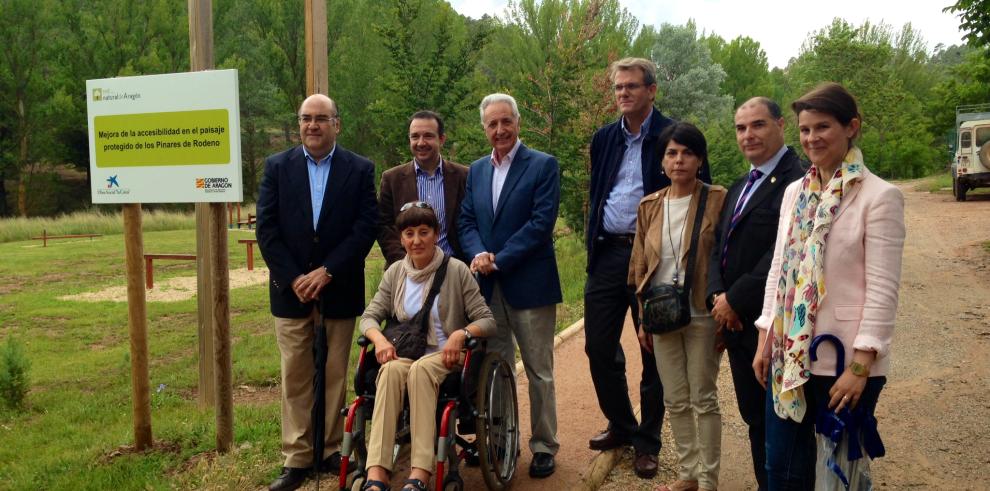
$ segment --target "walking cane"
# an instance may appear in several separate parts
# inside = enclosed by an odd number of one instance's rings
[[[320,465],[322,461],[325,444],[325,408],[326,404],[325,387],[326,367],[328,352],[325,324],[325,307],[322,294],[317,303],[318,314],[317,321],[314,325],[314,342],[313,346],[314,366],[313,388],[314,392],[314,401],[311,415],[313,432],[313,456],[312,465],[316,478],[316,490],[320,490]]]

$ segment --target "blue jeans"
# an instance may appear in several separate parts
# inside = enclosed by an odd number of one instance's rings
[[[814,376],[804,386],[804,394],[808,408],[802,422],[779,418],[774,410],[771,390],[767,390],[766,411],[766,465],[769,491],[784,490],[814,490],[816,456],[815,419],[819,410],[824,410],[829,400],[828,392],[838,377]],[[858,404],[873,415],[881,391],[886,381],[886,377],[869,377]]]

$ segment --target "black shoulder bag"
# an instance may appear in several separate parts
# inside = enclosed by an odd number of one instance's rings
[[[395,315],[387,318],[383,334],[394,347],[398,357],[416,360],[425,354],[430,315],[433,303],[440,290],[445,278],[449,257],[446,255],[435,273],[433,282],[420,311],[404,322],[399,322]]]
[[[679,329],[689,324],[691,320],[690,303],[690,292],[697,253],[696,250],[708,195],[708,185],[703,184],[695,217],[690,246],[688,252],[688,261],[683,288],[668,284],[652,287],[642,295],[643,305],[641,320],[641,324],[646,333],[657,334],[668,333]]]

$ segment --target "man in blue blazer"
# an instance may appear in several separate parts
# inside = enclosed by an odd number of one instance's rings
[[[298,489],[305,481],[312,459],[311,411],[313,404],[313,326],[318,320],[317,304],[322,305],[328,342],[328,359],[326,373],[326,443],[321,470],[329,473],[339,468],[343,421],[339,414],[346,392],[346,375],[356,317],[364,310],[364,261],[376,237],[378,216],[374,183],[374,165],[368,160],[335,144],[340,125],[336,104],[325,95],[317,94],[305,99],[299,111],[301,145],[268,158],[259,191],[257,206],[257,236],[260,249],[270,271],[269,294],[281,360],[282,453],[284,457],[282,473],[268,488],[275,491]]]
[[[599,405],[608,422],[607,430],[590,438],[589,447],[594,450],[605,450],[632,445],[635,451],[634,470],[642,479],[656,476],[661,445],[660,432],[665,410],[662,400],[662,386],[653,354],[641,349],[642,375],[640,385],[641,421],[637,422],[628,393],[624,352],[619,344],[626,316],[630,309],[635,329],[639,328],[638,304],[632,289],[626,285],[639,202],[642,197],[670,185],[670,180],[662,172],[660,163],[663,149],[658,148],[659,135],[673,122],[654,107],[657,89],[655,64],[642,58],[626,58],[614,62],[608,69],[620,118],[595,132],[590,147],[591,169],[589,213],[587,228],[587,280],[585,290],[585,348]],[[700,170],[700,179],[711,183],[708,165]]]
[[[530,448],[533,454],[529,472],[532,477],[547,477],[555,471],[554,456],[558,449],[555,397],[553,375],[553,342],[556,320],[556,304],[563,301],[553,244],[553,232],[558,210],[560,185],[558,163],[553,156],[525,147],[518,138],[520,118],[516,101],[507,94],[492,94],[484,98],[480,106],[482,124],[493,149],[492,153],[475,161],[470,168],[458,223],[461,245],[473,271],[480,273],[481,290],[492,309],[498,328],[497,334],[489,340],[489,345],[511,364],[515,355],[514,339],[518,344],[529,382],[532,433]]]

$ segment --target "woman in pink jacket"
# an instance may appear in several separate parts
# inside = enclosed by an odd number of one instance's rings
[[[864,164],[861,151],[853,144],[860,132],[861,118],[854,97],[839,84],[826,82],[791,104],[797,116],[801,145],[812,164],[804,178],[789,185],[783,198],[774,257],[766,284],[763,315],[755,322],[760,331],[760,343],[753,365],[759,380],[768,380],[766,435],[769,489],[813,489],[816,460],[814,422],[819,406],[836,411],[858,407],[872,415],[886,378],[897,303],[904,237],[903,197],[899,189],[871,173]],[[847,366],[836,368],[836,353],[827,343],[818,348],[818,361],[812,362],[808,353],[814,336],[833,334],[843,345]]]

